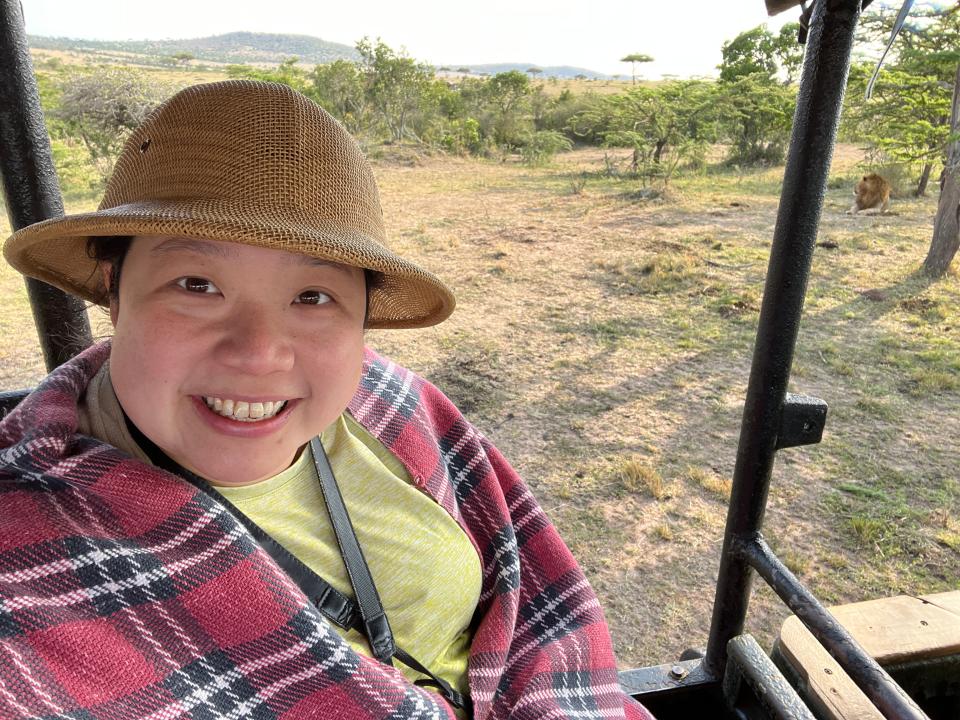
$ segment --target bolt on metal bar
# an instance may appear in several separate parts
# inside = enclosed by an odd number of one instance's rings
[[[776,556],[760,535],[748,540],[737,540],[733,549],[736,555],[750,564],[773,589],[874,704],[884,717],[893,720],[930,720],[927,716],[903,690]]]
[[[743,631],[752,580],[751,567],[731,550],[736,538],[753,536],[762,526],[792,360],[823,202],[861,0],[820,0],[814,7],[766,281],[743,417],[705,664],[708,673],[723,677],[729,640]]]
[[[15,231],[39,221],[63,215],[63,207],[48,136],[45,127],[26,37],[20,0],[0,0],[0,130],[0,171],[11,228]],[[52,370],[90,345],[92,340],[84,302],[45,283],[29,278],[25,281],[47,369]]]

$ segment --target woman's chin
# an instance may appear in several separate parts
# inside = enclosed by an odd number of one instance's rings
[[[215,486],[242,486],[254,484],[273,477],[290,466],[295,455],[295,450],[286,462],[280,459],[271,463],[264,463],[262,455],[255,460],[239,458],[231,462],[224,462],[210,463],[209,459],[205,458],[206,462],[194,463],[180,461],[179,463]]]

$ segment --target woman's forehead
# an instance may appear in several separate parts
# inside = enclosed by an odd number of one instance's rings
[[[137,236],[133,240],[148,245],[145,249],[150,256],[157,258],[180,254],[191,254],[214,258],[236,260],[244,254],[268,256],[276,260],[294,265],[311,266],[324,266],[351,272],[361,271],[360,268],[304,254],[273,248],[267,248],[247,244],[190,237],[164,235],[166,236]]]

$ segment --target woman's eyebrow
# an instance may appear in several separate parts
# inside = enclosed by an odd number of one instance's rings
[[[208,241],[191,238],[168,238],[150,250],[153,255],[160,255],[182,251],[191,252],[208,256],[232,259],[237,257],[239,251],[232,243]],[[289,263],[314,267],[328,267],[348,273],[352,273],[352,267],[341,263],[311,256],[302,253],[284,252],[285,257]]]
[[[296,253],[292,253],[293,257],[290,262],[312,266],[329,267],[335,270],[340,270],[348,273],[352,273],[353,267],[332,261]]]
[[[238,252],[236,248],[227,243],[212,242],[188,238],[169,238],[151,249],[150,253],[159,255],[179,251],[186,251],[211,256],[227,258],[233,258],[237,256]]]

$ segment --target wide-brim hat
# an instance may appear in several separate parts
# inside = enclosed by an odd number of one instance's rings
[[[381,278],[369,288],[367,325],[376,328],[425,327],[448,318],[455,305],[453,293],[434,275],[388,250],[379,196],[373,173],[359,146],[341,124],[305,96],[282,84],[234,80],[187,87],[159,106],[125,142],[98,210],[39,222],[14,233],[4,245],[4,256],[18,270],[97,304],[106,301],[101,275],[87,251],[87,239],[98,236],[170,235],[247,244],[293,252],[375,271]]]

